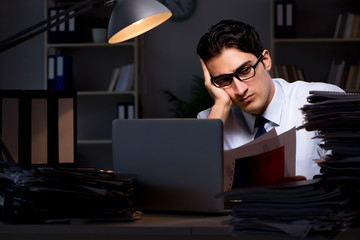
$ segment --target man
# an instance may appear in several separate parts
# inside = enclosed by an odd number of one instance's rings
[[[304,119],[300,108],[307,103],[307,97],[310,90],[333,91],[342,91],[339,87],[324,83],[309,83],[302,81],[290,83],[282,79],[272,79],[269,72],[272,65],[269,51],[263,48],[258,34],[254,28],[247,24],[231,20],[224,20],[214,26],[200,39],[197,49],[204,75],[206,88],[214,100],[214,105],[210,108],[199,113],[197,118],[214,118],[221,119],[224,124],[224,149],[226,150],[238,147],[253,140],[257,131],[261,126],[255,126],[256,117],[263,116],[265,123],[264,127],[267,132],[274,127],[279,135],[289,129],[302,125]],[[296,175],[300,175],[310,179],[319,172],[319,167],[312,160],[321,157],[321,150],[318,146],[320,140],[313,138],[317,132],[308,132],[304,129],[296,131]]]

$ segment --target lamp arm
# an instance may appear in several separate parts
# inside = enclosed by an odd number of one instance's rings
[[[59,13],[44,20],[20,32],[15,34],[0,42],[0,53],[9,49],[36,36],[41,33],[42,33],[67,21],[75,17],[83,14],[95,8],[99,8],[111,6],[111,5],[115,4],[115,0],[86,0],[64,10]],[[66,15],[66,17],[62,17]],[[56,19],[60,19],[56,21]]]

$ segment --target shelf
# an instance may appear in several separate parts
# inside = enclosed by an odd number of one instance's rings
[[[121,43],[111,44],[104,42],[97,43],[92,41],[91,30],[88,20],[93,17],[99,17],[103,18],[110,15],[110,9],[97,9],[85,14],[79,18],[75,18],[75,38],[69,38],[62,36],[64,40],[74,41],[74,43],[56,43],[57,38],[52,43],[48,43],[47,35],[45,35],[45,53],[44,60],[46,64],[44,75],[45,87],[47,86],[48,72],[47,73],[48,55],[55,55],[60,54],[71,57],[71,77],[73,89],[77,91],[77,153],[79,166],[101,168],[112,168],[112,121],[118,117],[119,106],[127,106],[126,110],[134,108],[134,116],[126,114],[125,117],[133,117],[138,118],[139,114],[139,82],[141,57],[140,46],[141,42],[139,37]],[[130,64],[134,64],[133,81],[133,85],[131,90],[122,92],[108,91],[110,85],[114,78],[114,70]],[[68,0],[44,0],[45,6],[45,16],[47,16],[49,7],[62,7],[69,4],[73,4],[73,2]],[[54,69],[59,65],[52,65]],[[59,35],[51,35],[51,37],[56,37]],[[54,73],[58,74],[57,68]]]
[[[121,43],[114,44],[110,44],[105,42],[103,43],[91,43],[93,42],[85,43],[67,43],[47,44],[47,47],[50,48],[98,48],[117,47],[136,46],[136,42],[134,41],[130,41]]]
[[[276,38],[276,30],[285,31],[280,27],[276,28],[275,4],[278,0],[271,0],[270,4],[271,8],[270,13],[271,17],[270,21],[271,31],[271,45],[270,49],[273,62],[272,77],[281,77],[287,80],[291,81],[295,79],[303,79],[302,76],[305,75],[305,80],[311,82],[328,82],[334,84],[338,84],[343,88],[348,78],[347,74],[350,66],[359,64],[358,52],[360,51],[360,38],[351,27],[344,25],[338,29],[341,36],[348,36],[345,38],[334,38],[340,14],[346,15],[349,13],[360,14],[360,6],[357,0],[333,0],[335,1],[321,0],[316,1],[310,0],[294,0],[295,6],[295,14],[294,29],[296,38]],[[333,73],[337,71],[339,63],[346,64],[335,74]],[[351,29],[351,35],[345,35],[345,33],[349,34],[349,29]],[[337,80],[342,79],[341,81],[334,81],[334,75]],[[294,77],[287,77],[291,74]],[[335,71],[331,71],[335,66]],[[299,72],[304,74],[297,75]],[[323,10],[326,5],[326,11]]]

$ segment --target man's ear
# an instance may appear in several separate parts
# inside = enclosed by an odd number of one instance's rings
[[[268,70],[268,73],[271,69],[272,63],[269,51],[268,50],[264,50],[262,54],[263,56],[262,61],[267,72]]]

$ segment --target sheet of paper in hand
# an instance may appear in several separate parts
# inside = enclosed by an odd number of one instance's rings
[[[228,191],[234,188],[250,186],[255,186],[271,184],[276,182],[284,177],[295,176],[296,132],[295,127],[277,136],[276,130],[274,129],[265,134],[253,141],[240,147],[233,149],[224,151],[224,191]]]

